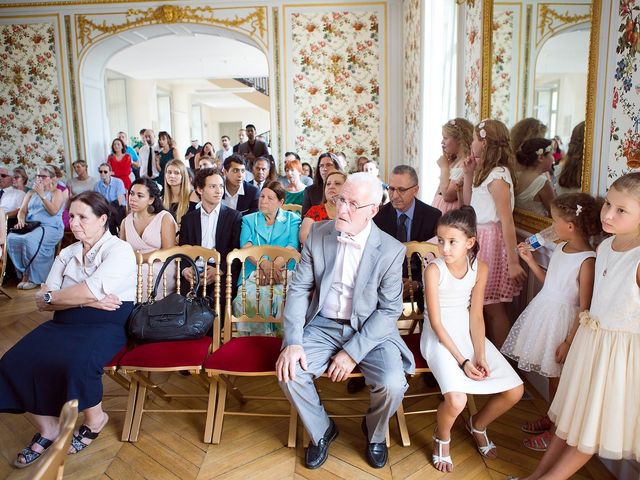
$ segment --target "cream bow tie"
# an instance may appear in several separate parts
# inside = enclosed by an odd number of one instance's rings
[[[352,238],[354,237],[344,236],[337,236],[337,241],[346,245],[353,246],[353,247],[358,249],[362,249],[362,245],[357,242]]]

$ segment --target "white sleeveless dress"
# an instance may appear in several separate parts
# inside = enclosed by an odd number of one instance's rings
[[[594,289],[590,311],[580,313],[580,325],[567,357],[557,392],[548,414],[556,426],[556,434],[570,445],[587,454],[595,453],[605,458],[613,459],[630,458],[640,462],[640,290],[636,281],[636,274],[640,261],[640,246],[625,252],[615,252],[611,247],[614,236],[602,242],[597,251]]]
[[[579,312],[579,292],[578,275],[583,262],[588,258],[595,258],[596,254],[592,251],[569,253],[564,252],[565,243],[558,244],[551,257],[543,288],[532,300],[514,324],[501,350],[502,353],[518,362],[518,368],[525,371],[533,371],[547,377],[559,377],[563,366],[555,361],[555,350],[565,339]]]
[[[504,357],[490,341],[485,338],[485,355],[490,371],[490,376],[484,380],[478,381],[468,378],[460,368],[455,358],[440,341],[431,327],[427,314],[425,314],[424,327],[421,337],[421,353],[426,360],[440,386],[442,393],[459,392],[474,394],[492,394],[509,390],[523,383]],[[477,269],[470,266],[462,279],[455,278],[450,272],[443,258],[436,258],[433,262],[440,270],[439,291],[440,316],[442,324],[464,357],[474,361],[474,351],[470,333],[469,312],[471,293],[476,281]]]

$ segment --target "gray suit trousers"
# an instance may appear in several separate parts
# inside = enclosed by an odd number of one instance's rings
[[[314,444],[321,439],[329,426],[329,418],[321,402],[313,381],[327,370],[331,362],[331,357],[340,351],[342,347],[356,332],[349,324],[345,325],[318,315],[304,329],[303,346],[307,360],[306,372],[298,364],[295,380],[279,383],[285,394],[297,410],[302,421]],[[408,387],[403,366],[400,350],[391,341],[384,341],[367,354],[358,366],[364,375],[366,383],[370,389],[370,405],[366,417],[367,426],[370,437],[368,442],[377,443],[384,443],[390,417],[396,412]]]

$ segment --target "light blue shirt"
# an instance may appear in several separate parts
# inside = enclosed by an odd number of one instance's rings
[[[409,218],[405,222],[406,229],[407,233],[407,241],[411,241],[411,227],[415,209],[415,197],[409,209],[405,212],[396,209],[397,217],[397,225],[399,228],[400,220],[400,216],[404,213]]]
[[[129,154],[133,162],[138,162],[139,160],[138,154],[136,152],[131,146],[127,146],[126,149],[126,153]]]
[[[107,186],[102,179],[97,182],[94,188],[94,190],[104,196],[109,203],[118,199],[118,195],[123,195],[125,198],[125,203],[122,205],[126,204],[126,192],[125,187],[123,181],[115,177],[111,177],[110,182]]]

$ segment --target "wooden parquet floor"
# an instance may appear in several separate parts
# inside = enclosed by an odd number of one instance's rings
[[[156,480],[195,479],[323,479],[450,479],[489,480],[504,479],[508,475],[521,475],[533,469],[541,455],[522,447],[523,432],[518,428],[522,422],[542,414],[548,406],[531,387],[527,389],[537,398],[522,401],[511,411],[492,425],[489,430],[490,438],[498,445],[499,459],[486,461],[477,451],[460,418],[452,433],[452,455],[455,465],[453,474],[441,474],[430,465],[435,415],[414,415],[407,418],[412,443],[408,448],[401,445],[396,421],[392,420],[390,428],[391,442],[388,466],[378,470],[370,468],[364,458],[365,439],[361,431],[359,418],[340,418],[336,420],[340,433],[330,452],[327,462],[319,470],[308,470],[303,466],[302,426],[298,431],[298,446],[294,450],[286,447],[288,422],[286,418],[226,416],[220,445],[207,445],[202,442],[205,420],[204,414],[145,414],[138,443],[128,443],[119,441],[125,413],[116,411],[125,407],[124,390],[109,379],[105,378],[105,409],[110,413],[110,421],[94,444],[83,452],[67,457],[65,479]],[[10,287],[6,289],[14,299],[0,298],[0,356],[25,334],[52,316],[35,311],[32,292],[22,292]],[[27,444],[35,430],[24,415],[0,414],[0,479],[29,479],[33,473],[32,469],[16,470],[12,465],[17,452]],[[205,392],[192,379],[175,375],[168,378],[165,387],[169,392]],[[574,478],[603,480],[614,478],[597,459],[593,459]],[[263,379],[258,381],[238,383],[249,391],[278,395],[281,390],[273,379]],[[334,402],[326,406],[330,413],[358,413],[366,410],[366,401]],[[345,386],[324,380],[318,386],[324,393],[346,395]],[[206,409],[205,398],[192,400],[173,400],[172,405],[200,403]],[[436,406],[439,399],[435,396],[421,401],[424,406]],[[261,406],[249,403],[242,408],[259,410]],[[410,384],[421,388],[422,380],[416,377]],[[284,413],[289,405],[285,402],[280,402]],[[229,395],[228,404],[233,407],[234,399]],[[165,403],[158,399],[158,407]]]

